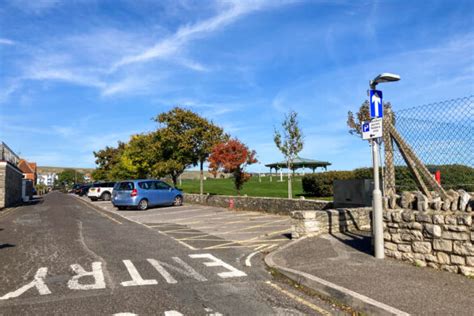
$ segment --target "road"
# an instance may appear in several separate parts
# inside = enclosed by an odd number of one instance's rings
[[[174,238],[118,215],[104,212],[69,195],[54,192],[47,195],[39,203],[0,212],[0,314],[5,315],[75,314],[132,315],[269,315],[329,314],[340,313],[325,302],[313,297],[307,297],[292,288],[273,279],[260,260],[255,260],[252,266],[246,266],[241,259],[246,253],[240,248],[210,249],[191,249]]]

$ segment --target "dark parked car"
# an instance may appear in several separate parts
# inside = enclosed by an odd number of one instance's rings
[[[132,207],[144,210],[151,206],[166,205],[182,205],[183,199],[183,192],[177,189],[160,180],[145,179],[143,180],[129,180],[117,182],[113,189],[112,198],[112,204],[120,209],[124,209],[127,207]]]
[[[71,193],[78,194],[78,189],[83,185],[81,184],[74,184],[70,191],[68,192]]]
[[[76,191],[79,196],[82,196],[87,195],[89,188],[91,188],[92,184],[87,184],[83,185],[77,190]]]

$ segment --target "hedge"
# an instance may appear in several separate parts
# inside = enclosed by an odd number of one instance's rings
[[[333,184],[334,180],[358,179],[373,179],[373,168],[359,168],[351,171],[332,171],[306,175],[302,178],[303,191],[308,195],[323,197],[333,195]],[[463,165],[453,164],[455,165],[428,165],[427,168],[433,175],[438,169],[441,173],[441,183],[444,189],[463,189],[469,192],[474,192],[474,168]],[[396,166],[395,169],[397,191],[417,190],[417,186],[414,178],[408,168],[404,166]]]
[[[334,180],[338,180],[353,179],[354,175],[352,171],[329,171],[327,172],[317,173],[315,174],[305,175],[302,180],[303,192],[304,190],[305,194],[319,197],[326,197],[333,196],[333,184]]]

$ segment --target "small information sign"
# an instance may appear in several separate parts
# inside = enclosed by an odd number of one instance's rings
[[[376,119],[371,120],[373,121],[368,122],[364,122],[362,125],[362,138],[365,140],[371,139],[378,138],[382,137],[383,133],[382,122],[383,118],[380,118]]]

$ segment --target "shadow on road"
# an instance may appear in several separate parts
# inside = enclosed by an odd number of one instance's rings
[[[16,246],[8,243],[5,244],[0,244],[0,250],[6,248],[11,248]]]

